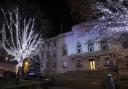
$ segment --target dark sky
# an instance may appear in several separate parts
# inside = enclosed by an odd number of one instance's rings
[[[72,20],[71,21],[70,9],[68,7],[67,2],[66,4],[67,0],[42,0],[41,8],[44,9],[49,19],[50,18],[51,20],[54,24],[55,29],[54,27],[55,34],[61,33],[61,26],[62,28],[62,32],[65,32],[71,30]]]
[[[52,25],[51,27],[53,28],[49,30],[48,33],[48,37],[57,36],[55,35],[62,33],[60,32],[66,32],[71,30],[72,22],[70,13],[70,9],[69,9],[67,4],[67,0],[0,0],[1,1],[0,6],[8,5],[14,3],[16,4],[18,2],[23,3],[21,2],[28,3],[25,5],[30,4],[32,4],[30,3],[37,5],[41,12],[44,13],[45,13],[46,17],[47,18],[48,18]],[[32,6],[31,8],[33,8]],[[62,31],[61,30],[62,27]]]

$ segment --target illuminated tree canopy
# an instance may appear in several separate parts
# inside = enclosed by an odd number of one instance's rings
[[[97,19],[91,20],[93,21],[88,21],[86,24],[86,29],[87,29],[91,30],[88,32],[89,36],[90,37],[86,40],[102,40],[106,39],[110,40],[115,39],[120,39],[120,38],[125,32],[125,35],[128,31],[128,2],[127,2],[123,0],[103,0],[105,1],[99,0],[101,1],[98,1],[92,5],[92,9],[95,9],[92,11],[96,11],[94,12],[97,16]]]
[[[4,16],[4,21],[2,25],[2,29],[0,33],[1,33],[2,40],[0,42],[2,46],[8,53],[9,54],[15,57],[15,61],[16,59],[19,63],[18,66],[22,65],[22,63],[23,59],[27,58],[31,58],[36,55],[41,55],[40,47],[42,46],[44,42],[43,41],[43,37],[42,39],[41,35],[36,33],[34,27],[35,23],[35,19],[33,18],[25,18],[20,15],[18,8],[17,8],[12,11],[10,10],[6,11],[3,9],[1,9],[2,12]]]
[[[110,37],[114,38],[118,38],[122,33],[124,33],[128,32],[128,7],[125,1],[123,0],[107,0],[104,2],[98,2],[95,4],[97,11],[98,15],[99,13],[102,14],[99,18],[99,19],[101,22],[102,23],[98,23],[95,27],[95,28],[100,29],[101,33],[102,31],[102,36]]]

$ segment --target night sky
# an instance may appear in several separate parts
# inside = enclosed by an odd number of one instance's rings
[[[71,27],[74,25],[78,24],[82,22],[88,21],[94,19],[96,19],[98,15],[94,13],[96,12],[94,10],[93,12],[91,5],[97,3],[95,2],[100,1],[104,2],[106,0],[0,0],[0,7],[6,7],[10,8],[16,6],[18,4],[22,6],[26,12],[30,12],[29,10],[33,11],[34,13],[38,13],[37,18],[39,20],[38,27],[42,27],[38,29],[40,30],[45,29],[46,37],[52,37],[65,32],[71,31]],[[36,14],[29,13],[29,16],[35,15]],[[47,27],[43,27],[43,25],[45,26]],[[45,32],[40,31],[43,33]],[[24,11],[21,12],[24,13]],[[28,8],[30,9],[27,9]],[[41,23],[43,24],[40,24]]]
[[[54,28],[54,33],[51,35],[54,35],[55,33],[55,35],[62,32],[62,33],[65,32],[70,31],[71,30],[72,22],[72,18],[70,13],[70,9],[69,9],[67,4],[67,0],[41,0],[43,1],[41,5],[41,8],[44,9],[48,17],[52,21]],[[62,31],[61,29],[62,27]],[[40,4],[40,1],[39,2]]]
[[[34,4],[37,8],[38,10],[39,8],[40,13],[44,15],[45,13],[45,19],[46,17],[48,21],[45,22],[50,25],[46,25],[49,27],[44,30],[48,29],[47,30],[46,32],[47,36],[48,37],[52,37],[57,35],[58,34],[66,32],[71,30],[72,23],[72,19],[70,14],[70,10],[68,6],[67,5],[67,0],[0,0],[1,1],[0,6],[1,7],[8,7],[9,5],[9,8],[15,6],[13,5],[17,5],[17,3],[19,3],[23,5],[24,5],[25,3],[26,7],[30,5],[32,10],[32,8],[33,8],[31,4]],[[42,20],[44,20],[43,18]],[[62,27],[62,31],[61,29]]]

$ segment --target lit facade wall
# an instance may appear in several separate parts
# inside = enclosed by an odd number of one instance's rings
[[[51,60],[54,61],[56,61],[56,66],[54,69],[54,73],[56,70],[56,73],[63,73],[69,71],[87,70],[90,70],[92,67],[96,69],[106,68],[105,64],[106,58],[110,57],[110,60],[117,59],[118,57],[118,55],[116,57],[116,53],[119,54],[120,51],[118,50],[122,50],[122,45],[121,40],[117,40],[101,39],[101,35],[93,25],[96,23],[92,21],[88,23],[83,23],[76,25],[72,27],[72,31],[70,32],[64,33],[52,38],[48,39],[47,38],[47,43],[48,42],[52,43],[54,39],[55,42],[56,40],[56,58],[53,58],[51,55],[52,55],[52,51],[54,48],[53,46],[47,47],[49,48],[45,49],[50,51]],[[108,49],[104,51],[101,46],[101,41],[106,41]],[[93,44],[93,52],[90,53],[88,48],[89,42],[92,42]],[[66,45],[67,53],[65,56],[63,53],[63,46]],[[78,53],[77,44],[80,43],[81,47],[81,49],[80,53]],[[46,56],[45,60],[49,61],[49,60]],[[50,63],[49,65],[52,66]],[[95,64],[96,66],[92,65]],[[91,64],[92,66],[89,65]],[[113,56],[114,54],[115,56]],[[50,67],[52,68],[54,67]],[[92,60],[93,59],[95,60]]]

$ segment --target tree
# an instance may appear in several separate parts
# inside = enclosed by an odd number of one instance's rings
[[[94,19],[92,21],[88,21],[85,25],[86,29],[91,30],[88,32],[89,36],[90,37],[86,38],[88,43],[88,40],[95,40],[93,41],[102,40],[108,40],[117,39],[121,40],[121,35],[125,33],[128,33],[128,1],[126,0],[92,0],[94,1],[90,0],[89,1],[75,0],[74,2],[71,0],[69,0],[71,5],[72,14],[77,13],[79,13],[78,17],[77,14],[76,17],[80,20],[84,21],[91,20],[90,18]],[[88,3],[89,7],[90,5],[89,9],[86,8]],[[92,18],[93,16],[97,18],[96,19]],[[91,12],[91,16],[90,14]],[[79,18],[80,17],[80,19]]]
[[[68,0],[67,5],[68,3],[68,5],[71,10],[72,19],[74,20],[75,24],[81,22],[91,20],[94,18],[96,18],[95,14],[93,13],[94,11],[93,10],[95,9],[91,9],[94,7],[92,6],[95,2],[96,4],[95,0]]]
[[[25,0],[5,0],[0,3],[0,7],[4,8],[4,10],[11,10],[15,9],[15,6],[16,8],[18,4],[18,7],[20,15],[22,15],[22,17],[26,18],[30,17],[28,18],[34,18],[32,17],[36,18],[35,21],[36,23],[34,25],[35,29],[39,32],[40,32],[43,37],[46,38],[47,38],[49,33],[50,33],[51,30],[53,30],[52,24],[50,20],[47,16],[43,8],[41,8],[42,6],[41,4],[41,7],[39,3],[38,5],[38,1],[32,0],[33,1]],[[1,15],[1,11],[0,13]]]
[[[91,21],[87,23],[89,25],[85,27],[90,29],[92,30],[88,33],[90,36],[91,37],[87,40],[92,40],[92,39],[96,41],[97,40],[105,40],[120,39],[122,34],[127,33],[128,31],[128,2],[124,0],[100,0],[98,1],[92,5],[92,9],[95,9],[92,11],[96,11],[94,13],[96,14],[98,19]]]
[[[23,61],[23,59],[27,58],[31,58],[36,55],[39,55],[41,58],[40,54],[41,55],[40,51],[41,51],[40,47],[44,45],[43,39],[40,34],[36,33],[35,32],[34,26],[35,24],[35,19],[33,18],[28,18],[30,17],[26,18],[22,17],[19,12],[18,7],[17,8],[11,11],[11,10],[6,11],[3,9],[1,9],[2,12],[4,17],[4,21],[2,25],[1,37],[2,37],[1,41],[0,42],[2,46],[8,53],[9,54],[15,57],[15,60],[19,61],[18,62],[18,66],[21,66]]]
[[[124,0],[105,0],[104,2],[102,1],[97,2],[95,5],[96,9],[95,11],[98,11],[95,13],[100,14],[99,18],[102,23],[99,23],[95,26],[96,28],[101,30],[102,36],[104,35],[104,37],[111,38],[109,37],[114,38],[118,38],[122,35],[121,34],[128,32],[128,2]]]

